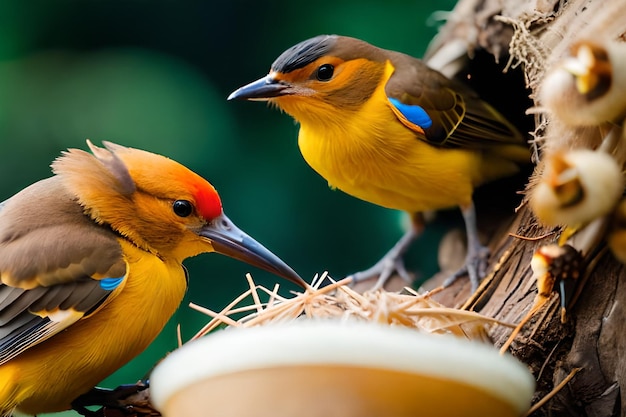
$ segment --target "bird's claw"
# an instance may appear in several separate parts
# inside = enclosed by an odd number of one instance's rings
[[[128,411],[128,414],[133,414],[132,406],[124,404],[124,400],[131,396],[149,388],[149,381],[142,381],[135,384],[129,384],[121,385],[113,389],[109,389],[96,387],[76,399],[72,403],[72,409],[86,417],[101,417],[105,415],[104,408],[111,408],[118,409],[122,411]],[[102,406],[99,410],[93,411],[88,409],[87,406]]]
[[[144,380],[134,384],[127,384],[121,385],[117,387],[110,391],[112,395],[111,394],[110,398],[116,400],[121,400],[125,399],[131,395],[138,393],[145,390],[149,388],[149,380]]]
[[[482,279],[486,276],[488,263],[487,261],[491,251],[486,246],[480,246],[473,251],[469,252],[466,258],[464,266],[462,267],[446,279],[443,284],[443,287],[447,287],[453,284],[460,277],[467,275],[471,284],[471,292],[474,293],[477,289]]]
[[[376,290],[382,288],[387,281],[391,278],[394,272],[409,284],[413,282],[413,278],[412,274],[408,272],[404,264],[403,256],[417,235],[416,229],[410,228],[399,240],[376,264],[366,270],[352,274],[347,277],[352,279],[352,285],[370,279],[378,277],[376,284],[370,290]]]
[[[385,256],[374,265],[366,270],[349,275],[348,278],[352,278],[352,284],[368,280],[377,277],[379,277],[371,290],[376,290],[382,288],[387,281],[391,278],[394,272],[409,284],[412,283],[413,279],[412,275],[406,270],[402,256],[397,257]]]

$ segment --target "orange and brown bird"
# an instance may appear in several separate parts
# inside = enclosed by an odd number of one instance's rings
[[[103,149],[88,143],[93,154],[75,148],[66,152],[52,164],[54,176],[29,186],[0,205],[0,416],[5,417],[15,412],[35,414],[68,410],[76,399],[141,352],[152,342],[178,307],[187,289],[187,275],[182,263],[184,259],[206,252],[218,252],[259,267],[303,285],[299,276],[282,261],[237,227],[223,213],[220,197],[211,184],[179,163],[159,155],[106,142]]]
[[[378,287],[395,271],[409,280],[402,256],[423,228],[422,212],[460,206],[466,224],[468,247],[465,267],[450,278],[447,283],[468,272],[474,289],[485,274],[488,250],[479,242],[472,193],[477,186],[518,172],[519,166],[529,162],[530,157],[524,138],[506,119],[463,83],[447,78],[417,59],[398,52],[381,49],[358,39],[334,35],[322,35],[304,41],[286,50],[273,63],[268,75],[233,92],[228,99],[265,100],[293,116],[300,124],[298,144],[305,161],[332,186],[363,200],[385,207],[409,212],[414,225],[373,268],[352,275],[357,281],[379,276]]]

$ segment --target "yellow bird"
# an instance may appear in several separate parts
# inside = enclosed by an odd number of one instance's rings
[[[234,225],[223,213],[220,198],[211,184],[177,162],[162,156],[105,142],[105,149],[88,143],[93,154],[77,149],[70,150],[51,164],[55,175],[29,186],[0,205],[0,416],[4,417],[16,412],[35,414],[69,409],[74,401],[146,348],[158,334],[180,304],[187,287],[187,276],[181,261],[201,253],[218,252],[262,268],[305,286],[298,275],[278,258]]]
[[[294,117],[300,124],[298,141],[301,152],[307,163],[334,187],[358,198],[384,207],[406,211],[412,215],[413,226],[375,266],[351,276],[357,281],[379,276],[376,286],[381,286],[394,271],[409,280],[403,262],[403,254],[424,227],[421,212],[460,206],[466,225],[468,244],[466,266],[447,280],[446,285],[468,272],[474,290],[485,273],[488,250],[479,242],[472,196],[474,188],[484,183],[517,173],[520,164],[529,163],[529,153],[524,139],[515,128],[464,84],[447,78],[415,58],[398,52],[381,49],[357,39],[334,35],[322,35],[302,42],[283,52],[273,63],[268,75],[233,92],[228,99],[267,100]]]

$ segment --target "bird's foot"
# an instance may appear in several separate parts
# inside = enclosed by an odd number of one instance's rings
[[[403,258],[404,254],[418,234],[415,228],[410,228],[400,239],[377,263],[368,269],[363,271],[357,272],[348,276],[347,278],[352,278],[352,284],[378,277],[376,284],[372,287],[372,291],[382,288],[387,281],[391,278],[394,272],[410,284],[413,280],[412,275],[406,270]]]
[[[377,281],[371,290],[376,290],[382,288],[385,284],[395,273],[408,283],[412,283],[414,277],[407,270],[404,264],[402,255],[398,256],[392,256],[388,253],[374,265],[366,270],[354,273],[348,276],[348,278],[352,278],[352,284],[364,281],[378,277]]]
[[[121,385],[114,389],[110,389],[95,387],[88,392],[80,396],[72,402],[72,409],[86,417],[102,417],[107,415],[105,409],[116,409],[121,411],[125,414],[136,414],[133,406],[126,400],[130,397],[143,391],[150,387],[148,381],[142,381],[136,384]],[[103,408],[93,411],[86,408],[90,406],[100,406]]]
[[[468,251],[464,266],[450,276],[444,281],[443,286],[444,288],[450,286],[459,278],[466,275],[468,276],[471,284],[471,293],[474,293],[482,280],[486,275],[489,255],[490,255],[490,249],[484,246],[480,245],[473,248],[473,250]]]

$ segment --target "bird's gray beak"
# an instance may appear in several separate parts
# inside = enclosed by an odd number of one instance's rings
[[[236,226],[232,221],[223,214],[214,219],[201,230],[198,234],[210,240],[215,252],[228,256],[265,270],[272,273],[289,280],[306,289],[308,286],[302,278],[291,268],[279,258],[251,237]]]
[[[265,77],[239,88],[229,95],[228,100],[232,100],[236,99],[243,100],[247,100],[266,101],[272,98],[278,97],[289,94],[289,84],[275,79],[270,74]]]

